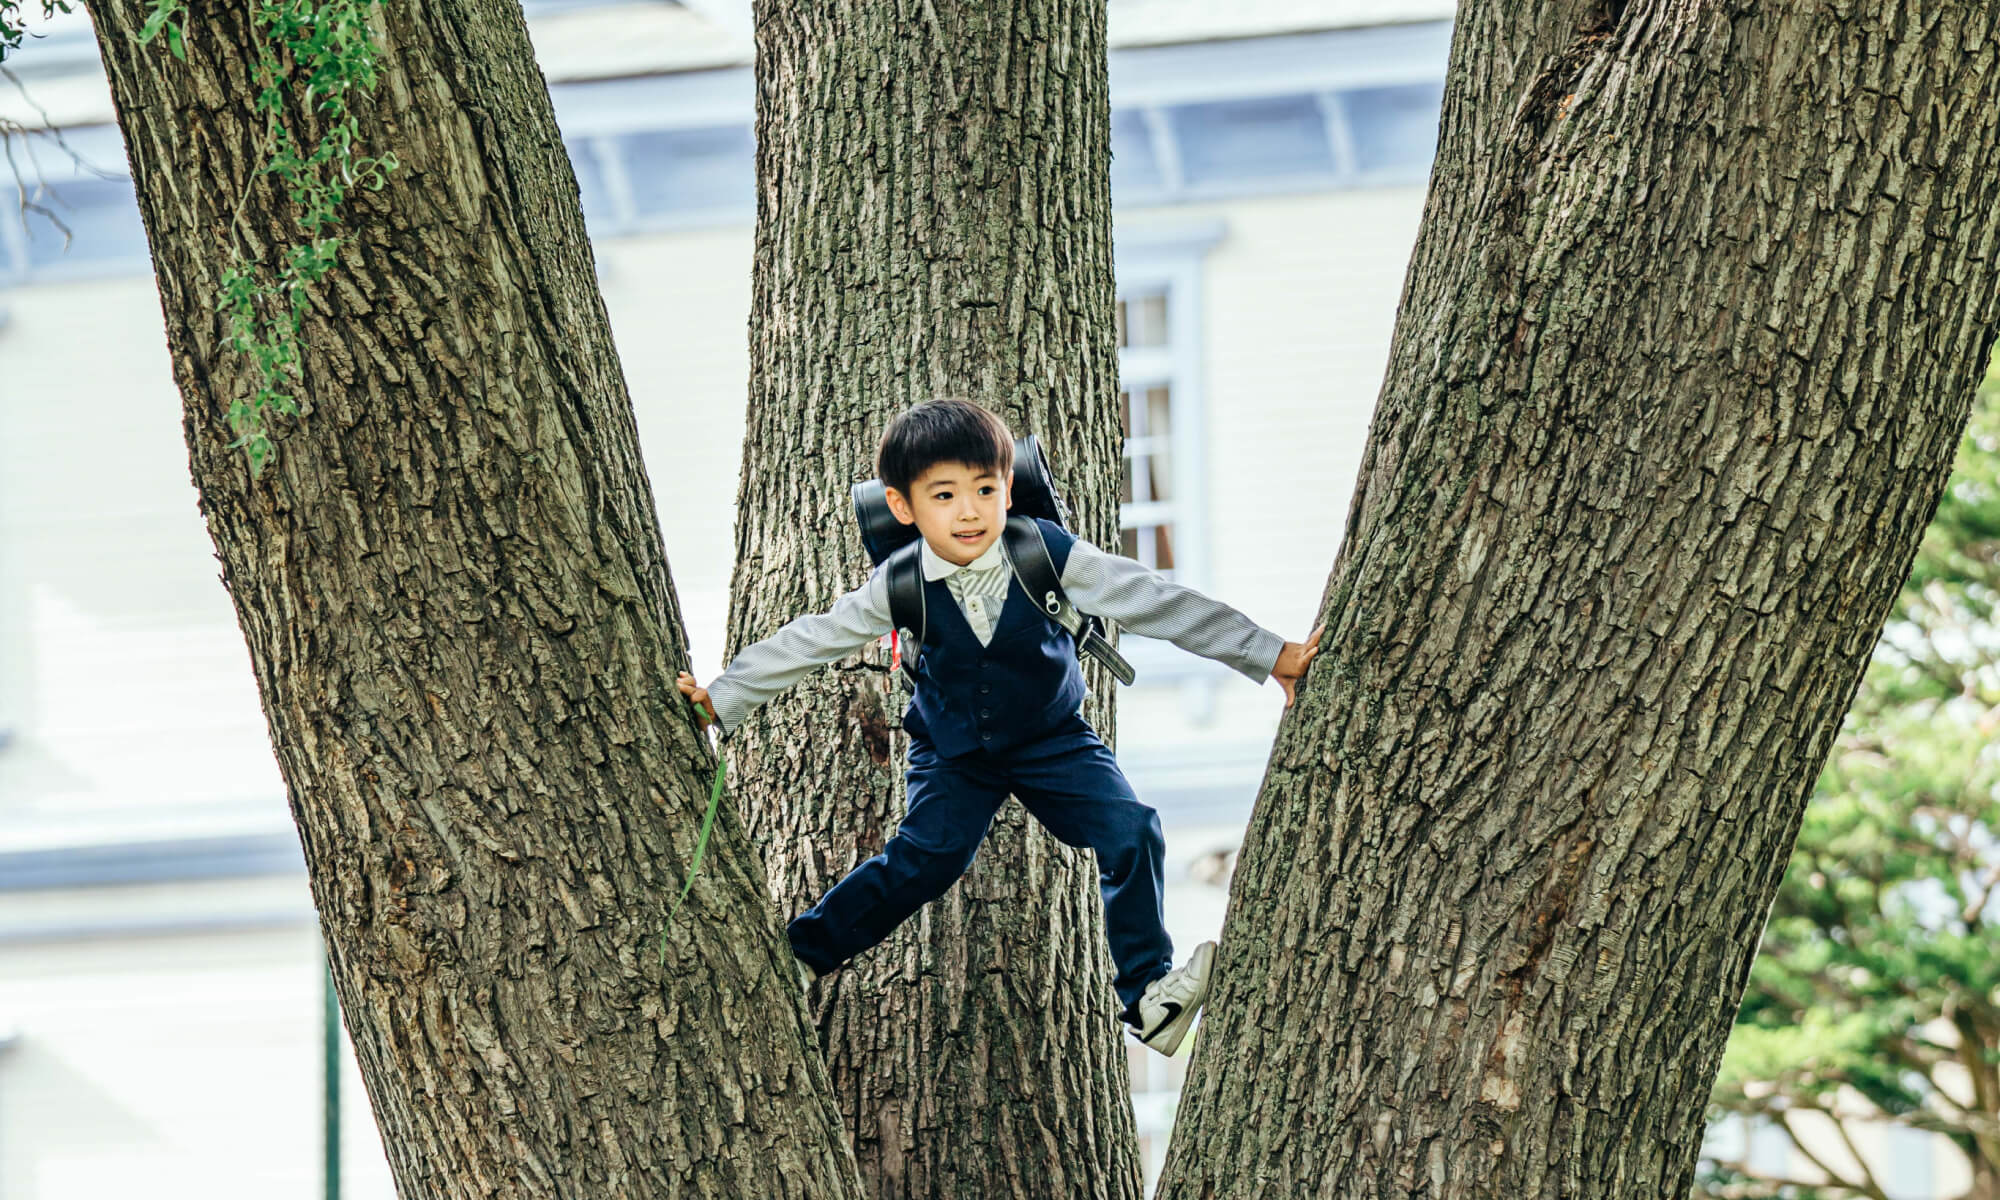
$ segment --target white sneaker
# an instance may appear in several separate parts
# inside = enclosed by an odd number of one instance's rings
[[[1139,1019],[1135,1032],[1141,1042],[1163,1055],[1172,1055],[1177,1049],[1208,995],[1211,968],[1216,942],[1210,941],[1197,945],[1185,965],[1150,983],[1136,1005]]]

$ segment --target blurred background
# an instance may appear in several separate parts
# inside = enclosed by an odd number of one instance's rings
[[[108,1196],[386,1199],[395,1195],[366,1100],[331,1009],[301,860],[243,646],[195,503],[146,248],[87,17],[41,20],[0,79],[0,128],[13,170],[0,172],[0,1200],[71,1200]],[[1432,157],[1453,9],[1451,0],[1112,0],[1109,6],[1120,364],[1128,441],[1122,548],[1296,639],[1309,630],[1353,490]],[[1994,977],[1984,890],[1997,885],[1991,739],[2000,702],[1991,633],[2000,527],[2000,436],[1989,405],[1968,443],[1988,456],[1959,480],[1898,620],[1908,645],[1879,667],[1822,785],[1718,1092],[1704,1185],[1714,1197],[1776,1195],[1785,1181],[1847,1180],[1886,1200],[1961,1197],[2000,1171]],[[526,12],[575,168],[695,657],[704,680],[721,665],[745,392],[753,210],[752,59],[748,0],[526,0]],[[1168,828],[1170,929],[1184,947],[1219,932],[1234,853],[1259,783],[1283,697],[1165,645],[1135,642],[1140,684],[1120,692],[1120,759]],[[1163,1157],[1187,1050],[1173,1061],[1133,1054],[1134,1103],[1151,1175]]]

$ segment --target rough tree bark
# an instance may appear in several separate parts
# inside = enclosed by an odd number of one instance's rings
[[[2000,244],[2000,4],[1663,2],[1516,4],[1471,0],[1460,9],[1432,190],[1346,535],[1326,592],[1327,650],[1280,733],[1236,876],[1218,971],[1161,1194],[1166,1197],[1656,1197],[1685,1195],[1698,1149],[1704,1101],[1806,798],[1940,490],[1995,326]]]
[[[517,4],[488,0],[388,3],[380,14],[387,75],[363,122],[370,150],[393,149],[403,162],[383,193],[355,197],[342,262],[317,295],[306,332],[304,418],[285,427],[276,466],[253,482],[223,422],[227,401],[249,382],[215,311],[230,213],[246,187],[245,236],[264,248],[296,237],[291,206],[257,171],[263,138],[251,111],[257,39],[244,4],[193,3],[186,64],[134,42],[146,0],[99,0],[92,5],[156,265],[195,481],[246,639],[303,846],[343,1008],[402,1197],[859,1196],[859,1182],[757,862],[740,825],[727,819],[658,965],[655,937],[691,852],[712,763],[671,683],[687,652],[628,401],[593,275],[578,199]]]
[[[962,394],[993,406],[1017,432],[1036,432],[1054,454],[1085,536],[1104,546],[1115,536],[1120,449],[1114,328],[1104,5],[1032,0],[992,6],[963,0],[926,7],[921,20],[890,0],[821,7],[767,0],[757,5],[759,198],[751,328],[752,382],[738,511],[738,552],[728,641],[732,652],[862,582],[869,568],[853,522],[849,485],[872,475],[875,444],[891,416],[921,399]],[[967,878],[881,946],[817,987],[816,1009],[838,1096],[868,1185],[878,1197],[1138,1197],[1140,1169],[1093,858],[1059,845],[1010,802]],[[814,676],[752,717],[731,741],[732,776],[783,910],[795,915],[892,836],[903,809],[901,691],[883,651],[873,649]],[[1109,735],[1110,679],[1093,672],[1091,717]]]

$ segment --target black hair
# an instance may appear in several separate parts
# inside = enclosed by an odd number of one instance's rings
[[[876,455],[877,474],[885,485],[908,497],[912,483],[934,464],[957,461],[1005,477],[1011,473],[1013,462],[1013,437],[1004,422],[992,412],[969,400],[942,399],[921,403],[897,416],[885,431]]]

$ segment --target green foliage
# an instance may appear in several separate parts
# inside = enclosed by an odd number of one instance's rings
[[[0,0],[0,63],[4,63],[20,46],[26,34],[22,17],[23,11],[21,0]],[[73,11],[71,0],[40,0],[41,15],[46,19],[60,13],[68,13]]]
[[[1968,1067],[1991,1080],[2000,1057],[2000,788],[2000,446],[2000,356],[1987,373],[1949,483],[1814,795],[1772,912],[1712,1099],[1715,1117],[1738,1114],[1778,1123],[1804,1112],[1899,1124],[1943,1134],[1964,1153],[1975,1174],[2000,1173],[2000,1137],[1968,1081]],[[1740,1164],[1712,1170],[1703,1185],[1709,1195],[1873,1195],[1862,1171],[1822,1188],[1781,1188]],[[1842,1157],[1825,1165],[1836,1175],[1852,1166]]]
[[[268,40],[256,66],[254,110],[265,117],[262,173],[275,176],[295,208],[300,241],[279,251],[272,266],[253,255],[240,233],[248,189],[239,200],[228,233],[230,259],[216,300],[229,328],[226,345],[251,359],[259,382],[251,394],[233,399],[227,412],[230,425],[256,476],[272,458],[271,417],[298,413],[294,389],[301,378],[300,340],[311,287],[337,265],[341,239],[334,234],[343,205],[353,188],[380,189],[398,164],[391,152],[371,157],[359,153],[360,126],[353,104],[377,85],[379,53],[367,25],[378,0],[255,0],[254,16]],[[186,8],[180,0],[156,0],[138,37],[143,44],[162,39],[176,59],[187,58]],[[317,131],[303,143],[294,127]]]

